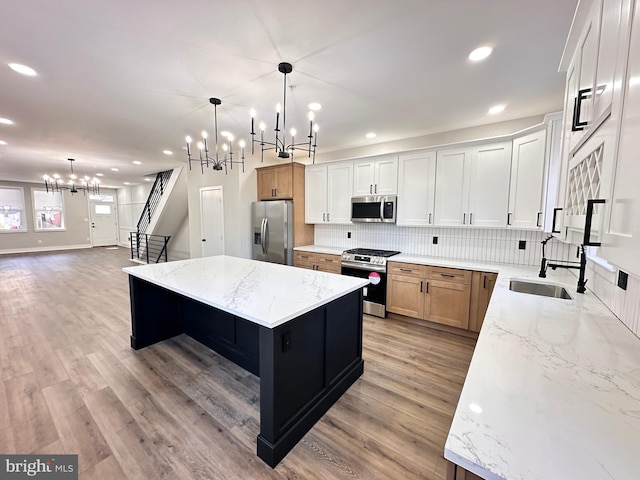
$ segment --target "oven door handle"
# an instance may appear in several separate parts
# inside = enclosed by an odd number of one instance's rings
[[[381,272],[386,273],[386,266],[380,265],[363,265],[358,263],[354,263],[342,261],[341,263],[341,267],[346,267],[360,270],[369,271]]]

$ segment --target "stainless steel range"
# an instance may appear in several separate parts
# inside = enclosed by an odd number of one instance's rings
[[[384,318],[386,313],[387,259],[402,252],[397,251],[378,250],[359,248],[343,251],[341,259],[341,274],[368,279],[370,284],[364,288],[364,303],[363,307],[364,313]]]

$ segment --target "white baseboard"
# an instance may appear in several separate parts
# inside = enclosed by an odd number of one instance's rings
[[[0,250],[0,255],[7,254],[35,253],[42,252],[67,250],[80,249],[92,248],[92,244],[81,244],[79,245],[50,246],[46,247],[27,248],[13,249],[8,249]]]

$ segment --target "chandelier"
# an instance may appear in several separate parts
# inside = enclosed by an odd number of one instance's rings
[[[264,137],[266,126],[264,122],[260,122],[259,126],[260,132],[260,140],[256,139],[255,124],[256,110],[251,108],[251,124],[252,148],[251,153],[254,154],[254,144],[258,143],[261,148],[261,163],[264,159],[264,152],[268,150],[275,150],[278,157],[284,159],[289,158],[293,161],[294,149],[302,149],[307,150],[309,159],[313,154],[313,163],[315,163],[315,156],[317,144],[317,139],[318,125],[314,123],[314,113],[310,110],[308,114],[309,124],[309,133],[307,136],[308,141],[295,143],[296,129],[291,127],[290,133],[290,143],[287,144],[286,137],[286,95],[287,85],[286,76],[293,71],[293,67],[290,63],[284,62],[278,64],[278,71],[282,73],[284,77],[283,84],[283,101],[282,106],[279,102],[276,107],[275,138],[274,142],[265,141]],[[282,128],[280,128],[280,115],[282,112]],[[279,132],[283,132],[281,136]]]
[[[99,187],[100,181],[96,178],[90,178],[89,176],[79,177],[74,173],[73,166],[74,159],[69,158],[70,166],[70,173],[67,181],[63,180],[61,176],[56,173],[50,176],[46,175],[43,176],[44,184],[47,191],[53,193],[58,192],[62,193],[62,190],[69,190],[71,194],[79,193],[77,192],[82,190],[85,195],[88,193],[93,194],[99,194]]]
[[[218,139],[217,107],[222,103],[220,99],[213,97],[208,100],[214,107],[215,151],[210,155],[207,139],[208,135],[206,131],[202,131],[202,141],[197,142],[198,153],[198,157],[192,156],[191,149],[191,144],[193,140],[190,136],[186,136],[187,152],[188,161],[190,171],[192,162],[196,162],[200,164],[202,173],[211,164],[213,170],[220,171],[224,168],[226,175],[228,172],[227,167],[233,168],[233,164],[241,164],[243,173],[244,173],[244,151],[245,143],[243,139],[238,142],[241,153],[241,160],[233,160],[233,144],[234,138],[232,134],[222,131],[221,136],[225,137],[226,141],[220,147]]]

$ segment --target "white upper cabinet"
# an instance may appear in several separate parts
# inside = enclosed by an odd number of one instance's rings
[[[394,155],[364,160],[358,160],[353,162],[354,175],[353,196],[380,195],[395,195],[397,191],[398,167],[398,157]]]
[[[353,180],[353,162],[349,161],[305,166],[305,222],[317,224],[326,223],[350,223],[350,210]]]
[[[467,147],[437,151],[436,164],[435,213],[435,226],[461,226],[466,224],[469,194],[469,187],[471,150]]]
[[[398,187],[397,224],[403,226],[426,226],[433,225],[436,163],[436,152],[425,152],[400,155],[398,166]]]
[[[436,174],[435,225],[448,226],[506,227],[511,163],[511,142],[501,142],[484,145],[437,151]]]
[[[469,194],[469,212],[468,225],[483,227],[505,227],[507,222],[507,213],[508,209],[510,176],[512,157],[512,146],[510,141],[472,148]]]
[[[516,229],[542,229],[544,219],[543,200],[544,196],[545,178],[546,131],[542,130],[513,140],[511,176],[509,202],[508,227]]]

